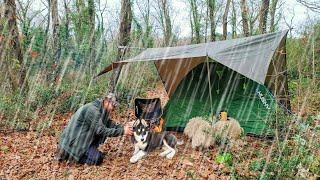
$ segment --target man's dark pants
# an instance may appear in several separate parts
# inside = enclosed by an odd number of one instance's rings
[[[91,144],[85,154],[80,158],[79,163],[82,164],[95,165],[99,165],[103,162],[104,154],[98,150],[99,145],[103,140],[100,138],[96,138]],[[60,161],[68,160],[72,161],[73,159],[73,158],[69,156],[69,154],[65,151],[61,149],[58,152],[57,159]]]
[[[91,165],[100,165],[102,163],[104,155],[103,154],[103,153],[98,150],[99,144],[99,142],[97,141],[93,141],[89,148],[86,152],[81,158],[79,162],[79,163]]]

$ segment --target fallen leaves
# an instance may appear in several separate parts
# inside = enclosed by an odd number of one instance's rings
[[[193,150],[185,137],[179,133],[174,133],[179,139],[184,140],[185,144],[178,147],[178,154],[171,160],[159,156],[162,150],[160,149],[150,153],[136,164],[132,164],[128,161],[132,155],[133,150],[133,146],[127,137],[108,138],[105,144],[100,147],[101,151],[106,152],[106,156],[101,166],[94,166],[80,165],[68,162],[58,163],[54,158],[59,138],[44,132],[40,137],[36,132],[19,133],[17,132],[8,134],[0,134],[0,179],[30,179],[34,178],[45,179],[106,179],[110,178],[115,179],[184,179],[188,178],[205,179],[230,179],[230,170],[225,165],[216,163],[215,158],[218,152],[218,148],[214,148],[203,152]],[[256,177],[256,174],[246,173],[247,169],[247,163],[254,155],[250,153],[250,149],[246,149],[248,152],[248,159],[237,165],[235,168],[238,173],[249,177]],[[251,150],[257,147],[264,147],[258,139],[250,138],[246,138],[252,145]],[[52,127],[58,131],[62,131],[64,122],[57,121],[53,123]],[[120,119],[121,123],[127,120]],[[65,117],[60,120],[64,121]]]
[[[184,162],[182,164],[186,166],[193,166],[194,164],[188,160],[186,159],[182,161]]]
[[[59,138],[59,133],[49,133],[49,131],[44,131],[40,134],[34,131],[23,133],[16,132],[8,134],[0,133],[0,179],[110,179],[185,179],[189,178],[204,179],[230,179],[230,173],[223,164],[216,164],[214,160],[219,148],[214,148],[204,152],[193,150],[185,137],[179,133],[174,133],[177,137],[187,143],[178,147],[178,152],[174,158],[170,160],[159,156],[162,150],[157,150],[149,154],[136,164],[132,164],[128,161],[132,155],[133,147],[128,137],[108,138],[105,143],[98,148],[107,154],[101,166],[96,166],[80,165],[68,162],[58,163],[54,158]],[[68,113],[54,117],[50,130],[57,132],[61,132],[67,123],[72,114]],[[113,114],[113,119],[121,123],[124,123],[134,119],[134,114],[131,109],[123,114]],[[156,91],[150,92],[147,97],[160,96],[163,104],[167,99],[164,91],[161,92]],[[248,138],[254,147],[261,147],[257,140]],[[40,110],[39,116],[46,118],[44,114]],[[241,147],[247,145],[241,143],[236,146]],[[37,124],[32,124],[33,131]],[[161,84],[156,86],[162,86]]]

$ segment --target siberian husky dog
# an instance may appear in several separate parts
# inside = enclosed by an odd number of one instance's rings
[[[134,151],[133,155],[130,159],[130,163],[135,163],[141,159],[150,152],[158,148],[162,147],[164,150],[160,155],[162,157],[166,156],[166,158],[171,159],[173,158],[177,150],[175,145],[180,145],[184,143],[182,142],[178,142],[177,138],[173,135],[168,133],[169,132],[161,132],[157,133],[150,130],[150,127],[147,122],[143,119],[139,119],[134,122],[133,127],[134,135],[131,140],[134,144]]]

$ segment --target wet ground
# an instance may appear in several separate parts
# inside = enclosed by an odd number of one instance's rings
[[[135,164],[131,164],[129,160],[133,152],[133,146],[128,137],[108,138],[105,144],[100,146],[101,151],[106,152],[106,156],[101,166],[97,166],[79,165],[67,162],[59,163],[54,158],[57,147],[59,137],[64,127],[67,123],[72,113],[60,115],[56,115],[53,120],[51,128],[42,130],[35,130],[24,132],[10,132],[0,133],[0,179],[230,179],[232,174],[232,168],[226,166],[222,164],[218,164],[215,160],[218,151],[223,151],[222,147],[214,147],[205,151],[201,151],[192,149],[188,140],[184,135],[178,133],[174,133],[179,139],[184,140],[184,144],[178,147],[178,151],[175,157],[170,160],[159,156],[160,149],[147,155],[144,159]],[[261,140],[249,137],[245,137],[244,143],[235,146],[233,152],[247,150],[246,160],[234,167],[233,171],[235,171],[239,174],[247,171],[249,158],[255,158],[254,150],[264,148],[267,155],[269,147],[267,142],[261,143]],[[122,113],[114,113],[112,118],[121,123],[128,121],[128,119],[134,119],[133,113],[126,111]],[[158,92],[150,91],[147,94],[148,97],[156,97],[160,95],[163,104],[168,100],[163,91]],[[241,175],[254,177],[258,174],[243,174]]]

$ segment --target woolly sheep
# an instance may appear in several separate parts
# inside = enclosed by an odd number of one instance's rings
[[[205,118],[201,117],[197,117],[190,119],[186,126],[184,130],[184,134],[190,138],[191,142],[192,148],[196,148],[198,147],[203,148],[207,148],[215,144],[215,137],[219,136],[222,139],[236,140],[240,138],[240,137],[243,132],[243,130],[237,120],[234,119],[229,117],[229,121],[220,121],[216,122],[212,127],[210,124]]]

